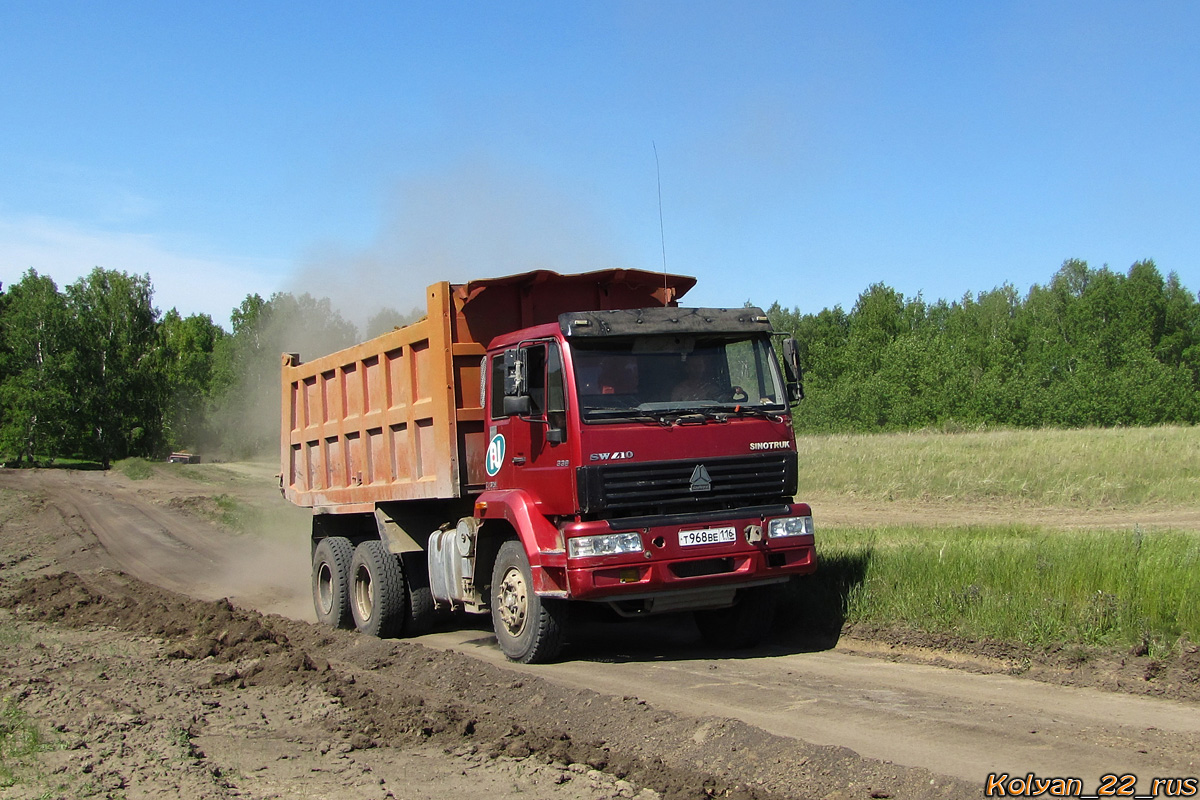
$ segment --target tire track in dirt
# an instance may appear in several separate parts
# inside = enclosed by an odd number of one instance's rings
[[[313,620],[308,589],[308,559],[303,540],[283,546],[251,535],[235,535],[205,520],[154,502],[148,487],[122,485],[120,478],[104,473],[61,470],[0,470],[0,486],[44,492],[48,501],[66,518],[74,518],[83,524],[76,535],[94,537],[115,566],[144,581],[204,600],[227,598],[266,613],[277,613],[306,621]]]
[[[220,561],[203,537],[188,536],[189,525],[183,520],[169,519],[147,507],[110,496],[100,497],[73,487],[63,487],[53,502],[77,513],[107,552],[130,574],[149,583],[210,601],[224,596],[225,587],[209,578],[220,573]],[[180,570],[183,565],[187,565],[187,571]]]

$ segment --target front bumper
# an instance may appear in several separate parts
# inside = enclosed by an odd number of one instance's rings
[[[810,533],[772,539],[765,534],[771,517],[740,515],[736,510],[719,519],[708,518],[701,522],[679,522],[657,525],[638,520],[641,527],[623,527],[620,519],[570,523],[561,526],[564,539],[628,532],[640,535],[643,548],[641,552],[570,558],[566,559],[565,580],[568,597],[581,600],[616,600],[650,596],[659,592],[675,592],[712,587],[737,587],[768,583],[816,571],[815,537]],[[734,533],[733,541],[685,545],[682,541],[721,537],[720,531],[731,528]],[[787,513],[778,516],[812,516],[807,504],[790,504]],[[705,536],[696,536],[697,531],[712,532]]]

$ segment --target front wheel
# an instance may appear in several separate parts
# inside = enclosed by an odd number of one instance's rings
[[[567,617],[567,601],[541,598],[533,591],[532,570],[523,546],[518,540],[508,540],[501,544],[493,570],[490,596],[493,625],[500,649],[510,660],[522,663],[543,663],[554,659],[560,651],[563,643]]]

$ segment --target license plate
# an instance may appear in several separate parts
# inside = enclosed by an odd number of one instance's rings
[[[679,531],[678,535],[680,546],[690,546],[725,543],[730,543],[736,541],[736,529],[731,527],[705,529],[684,531]]]

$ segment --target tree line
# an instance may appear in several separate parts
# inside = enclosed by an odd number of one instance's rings
[[[849,313],[839,306],[810,315],[775,304],[768,310],[776,329],[793,333],[798,340],[808,396],[795,413],[798,429],[805,432],[861,432],[986,426],[1053,427],[1144,425],[1200,422],[1200,301],[1171,273],[1165,280],[1152,261],[1137,262],[1124,274],[1069,259],[1045,286],[1035,284],[1023,298],[1010,284],[956,301],[925,302],[878,282],[862,293]],[[61,290],[51,278],[31,270],[0,296],[0,459],[24,463],[76,457],[106,466],[129,456],[161,457],[173,450],[190,449],[237,459],[278,448],[280,353],[300,352],[305,361],[359,341],[364,336],[325,299],[282,292],[265,299],[252,293],[232,312],[228,331],[204,314],[186,316],[154,308],[151,277],[98,268]],[[416,319],[386,308],[367,322],[365,338]]]
[[[1136,426],[1200,422],[1200,303],[1172,272],[1165,280],[1152,261],[1135,262],[1125,274],[1068,259],[1046,285],[1033,285],[1023,298],[1010,284],[952,302],[906,297],[881,282],[868,287],[848,313],[839,306],[811,315],[773,305],[769,312],[776,329],[792,332],[799,343],[807,396],[796,415],[797,429],[806,432],[876,432],[926,428]]]
[[[174,450],[193,449],[239,459],[278,448],[280,353],[301,352],[306,360],[358,342],[360,333],[323,299],[282,292],[265,299],[253,293],[231,312],[229,332],[204,313],[183,317],[174,308],[163,314],[154,306],[151,277],[98,268],[60,291],[54,280],[31,269],[0,296],[0,458],[12,463],[37,463],[74,457],[108,467],[112,461],[134,456],[159,458]],[[386,308],[368,320],[366,334],[370,337],[413,318]]]

